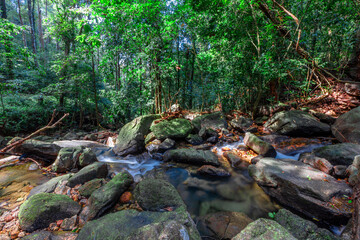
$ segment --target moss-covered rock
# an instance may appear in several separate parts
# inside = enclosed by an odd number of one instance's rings
[[[233,240],[297,240],[293,235],[286,230],[286,229],[276,222],[272,220],[260,218],[254,222],[250,223],[248,226],[232,239]]]
[[[195,118],[192,122],[192,123],[194,127],[197,131],[200,131],[201,128],[207,128],[220,129],[227,128],[227,124],[226,119],[223,113],[221,112],[214,112],[214,113],[202,115]]]
[[[325,240],[339,240],[339,238],[335,236],[329,231],[325,229],[319,228],[312,222],[304,219],[296,215],[285,209],[280,209],[276,214],[274,220],[284,227],[286,229],[295,237],[299,239],[310,240],[324,239]]]
[[[101,216],[108,210],[116,204],[120,197],[129,187],[133,183],[133,179],[131,175],[126,171],[125,171],[118,174],[111,180],[106,184],[92,193],[89,199],[89,211],[88,220],[94,219]]]
[[[87,182],[78,189],[80,190],[78,190],[81,196],[83,196],[87,198],[89,198],[94,191],[101,187],[106,183],[105,180],[106,179],[94,179],[92,180]]]
[[[189,149],[174,149],[176,150],[171,150],[167,151],[164,155],[164,160],[167,161],[171,161],[196,165],[208,165],[219,166],[219,162],[217,157],[213,152],[205,150],[205,151],[201,150]]]
[[[185,205],[177,191],[173,185],[168,182],[164,180],[158,179],[146,179],[137,184],[135,189],[134,194],[135,199],[141,207],[145,210],[154,211],[158,211],[168,207],[177,208],[181,206],[185,206]]]
[[[330,126],[317,120],[316,118],[309,114],[309,113],[297,110],[291,111],[285,111],[277,113],[266,122],[265,127],[273,133],[281,134],[284,135],[300,137],[300,136],[309,137],[309,136],[328,135],[330,132]]]
[[[61,149],[55,161],[52,166],[52,170],[59,173],[60,172],[64,172],[69,171],[74,168],[80,167],[81,168],[89,165],[95,162],[97,162],[97,159],[95,154],[90,148],[80,147],[66,147]]]
[[[108,168],[106,163],[97,162],[83,168],[77,173],[70,178],[67,185],[70,187],[74,187],[78,184],[83,184],[87,182],[96,178],[104,178],[107,176],[108,172]]]
[[[31,197],[21,205],[19,213],[19,219],[20,227],[24,230],[30,232],[39,229],[47,227],[51,223],[57,220],[67,218],[77,214],[81,209],[80,205],[67,196],[49,193],[41,193],[35,195]]]
[[[145,116],[139,117],[130,122],[123,126],[119,133],[116,145],[114,148],[114,152],[118,155],[123,156],[130,154],[135,154],[144,151],[145,144],[144,143],[145,136],[150,132],[150,126],[154,120],[160,118],[160,115],[147,115]]]
[[[355,157],[355,156],[360,155],[360,144],[348,143],[342,143],[340,144],[336,144],[322,147],[314,149],[313,152],[316,157],[324,158],[328,161],[333,165],[343,165],[348,166],[352,164]]]
[[[331,130],[333,134],[339,141],[344,142],[348,142],[360,144],[360,107],[357,107],[346,113],[340,116],[336,121]]]
[[[52,193],[56,188],[59,185],[64,181],[69,180],[69,178],[74,174],[68,174],[60,176],[51,179],[45,183],[42,184],[33,188],[28,196],[28,198],[29,198],[34,195],[40,193]]]
[[[196,228],[194,223],[187,212],[182,208],[176,211],[170,212],[150,212],[148,211],[138,212],[134,210],[125,210],[114,213],[108,214],[100,219],[89,222],[83,227],[78,236],[78,240],[104,240],[123,239],[130,240],[146,239],[145,237],[152,237],[147,239],[160,239],[157,237],[159,232],[166,232],[171,229],[174,230],[173,234],[175,234],[168,239],[181,239],[200,240],[200,236]],[[171,238],[174,236],[178,236],[179,234],[183,238]],[[169,229],[169,224],[173,225]]]
[[[251,133],[247,132],[245,135],[244,141],[245,145],[252,149],[255,152],[265,157],[276,157],[277,154],[274,147],[270,144],[262,140],[255,135]]]
[[[68,171],[76,167],[79,157],[82,151],[82,147],[65,147],[60,150],[56,159],[52,166],[52,170],[59,173]]]
[[[152,124],[151,129],[157,139],[162,140],[166,139],[167,138],[184,138],[188,136],[188,134],[192,131],[192,127],[191,122],[185,119],[178,118],[169,121],[167,120],[162,121],[156,124]]]

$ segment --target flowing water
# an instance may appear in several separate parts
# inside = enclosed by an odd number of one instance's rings
[[[270,199],[248,174],[247,170],[234,170],[231,177],[222,179],[201,176],[195,172],[198,167],[183,165],[179,168],[179,164],[165,164],[161,161],[155,160],[147,153],[135,156],[119,157],[114,154],[110,148],[97,148],[96,151],[99,161],[108,163],[114,172],[118,172],[122,170],[126,170],[135,177],[135,181],[139,181],[144,174],[155,169],[162,169],[166,174],[169,180],[177,189],[186,204],[191,215],[195,217],[219,211],[230,211],[243,212],[251,218],[256,219],[260,217],[266,217],[269,212],[273,212],[281,207]],[[277,158],[290,158],[296,160],[302,152],[309,152],[314,148],[324,146],[320,143],[318,144],[311,144],[307,147],[303,147],[285,155],[279,148],[277,152]],[[223,153],[223,149],[230,150],[245,146],[242,138],[240,141],[229,143],[218,143],[214,147],[219,158]]]

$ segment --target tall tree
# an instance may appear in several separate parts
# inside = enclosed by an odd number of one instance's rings
[[[14,67],[12,59],[12,45],[9,37],[5,35],[5,40],[4,38],[5,43],[4,45],[5,49],[6,61],[6,74],[9,79],[12,79],[14,76],[13,67]],[[7,20],[7,11],[6,4],[5,0],[0,0],[1,10],[1,18],[5,20]]]
[[[28,14],[30,29],[31,42],[31,46],[33,51],[34,57],[34,62],[36,67],[38,65],[37,60],[37,55],[36,57],[37,51],[37,43],[36,39],[35,18],[35,12],[34,14],[35,8],[35,0],[28,0]]]

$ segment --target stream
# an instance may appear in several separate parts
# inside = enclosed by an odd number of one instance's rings
[[[136,182],[140,181],[145,174],[154,174],[165,173],[167,178],[176,188],[187,206],[189,212],[194,219],[199,216],[221,211],[242,212],[254,220],[263,217],[268,217],[269,212],[275,212],[282,207],[268,196],[264,192],[249,175],[247,169],[239,170],[241,169],[234,170],[229,178],[218,178],[202,176],[196,173],[197,166],[191,166],[183,164],[171,163],[166,163],[152,158],[149,153],[144,153],[136,156],[118,157],[112,152],[112,148],[100,147],[102,148],[94,148],[99,161],[108,163],[114,172],[118,172],[122,170],[127,170],[134,178]],[[281,147],[276,147],[277,153],[276,159],[289,159],[298,160],[301,153],[311,151],[315,148],[330,144],[329,142],[317,139],[295,140],[298,146],[289,145],[294,139],[287,138],[288,143]],[[216,150],[216,153],[220,159],[225,149],[229,151],[240,148],[245,146],[242,137],[239,142],[227,143],[217,143],[211,150]],[[329,229],[338,236],[344,227],[331,225],[324,222],[319,222],[319,224]]]

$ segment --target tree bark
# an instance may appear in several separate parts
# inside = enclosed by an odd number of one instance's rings
[[[347,74],[355,81],[360,81],[360,28],[358,28],[355,34],[355,42],[353,52],[351,59],[348,64],[348,68],[346,70]]]
[[[94,94],[95,108],[96,120],[97,126],[100,126],[99,119],[98,103],[97,92],[96,82],[95,69],[94,55],[92,52],[92,76],[93,88]]]
[[[32,0],[28,0],[28,13],[30,28],[31,40],[31,44],[33,51],[34,56],[34,60],[35,66],[38,66],[36,58],[37,48],[35,32],[35,21],[34,12],[35,0],[31,1]]]
[[[11,40],[9,39],[5,39],[5,44],[6,62],[6,74],[9,79],[13,79],[14,78],[13,67],[14,66],[11,57],[12,47]],[[7,12],[5,0],[0,0],[1,14],[1,18],[6,19],[7,19]]]
[[[24,25],[21,13],[21,7],[20,0],[17,1],[18,5],[18,11],[19,11],[18,13],[21,26],[23,26]],[[26,36],[24,31],[22,31],[22,35],[23,43],[25,48],[27,47]]]
[[[45,45],[43,37],[42,21],[42,16],[41,9],[39,5],[39,1],[38,4],[38,29],[40,41],[41,47],[43,51],[45,49]]]

